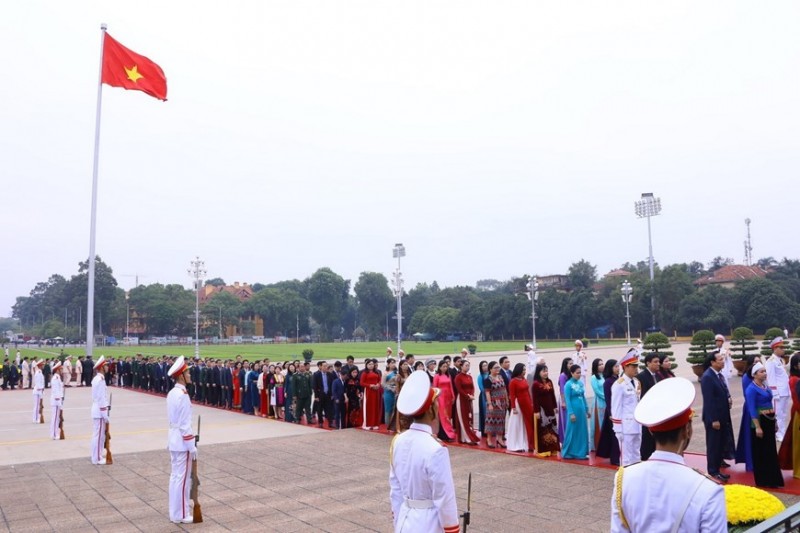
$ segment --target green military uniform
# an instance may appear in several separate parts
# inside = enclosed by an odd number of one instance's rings
[[[131,370],[133,386],[135,388],[139,388],[140,384],[140,380],[139,376],[140,360],[138,359],[134,359],[131,365]]]
[[[298,372],[293,376],[292,383],[292,389],[296,402],[295,415],[295,423],[300,423],[304,410],[306,414],[306,422],[310,424],[312,416],[311,411],[312,381],[312,375],[310,371],[308,372]]]

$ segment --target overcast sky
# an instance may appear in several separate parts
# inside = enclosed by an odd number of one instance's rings
[[[323,265],[354,281],[362,271],[393,272],[393,243],[405,243],[404,273],[407,290],[420,281],[472,285],[480,279],[563,272],[582,257],[597,265],[599,274],[648,257],[647,223],[634,215],[634,203],[644,191],[662,198],[663,213],[652,220],[654,255],[661,265],[724,256],[743,262],[744,218],[752,218],[753,257],[797,257],[794,203],[800,154],[800,5],[796,2],[438,2],[434,1],[236,2],[184,1],[74,2],[25,0],[4,6],[0,20],[0,153],[4,223],[0,294],[0,315],[10,314],[13,301],[55,272],[70,277],[88,254],[92,164],[101,21],[117,41],[160,64],[168,79],[169,101],[161,102],[141,93],[103,86],[97,252],[112,267],[122,288],[155,282],[191,285],[186,270],[196,254],[206,261],[208,276],[249,283],[306,277]]]

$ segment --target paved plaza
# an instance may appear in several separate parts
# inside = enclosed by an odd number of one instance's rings
[[[48,426],[31,423],[31,391],[0,392],[5,417],[0,422],[0,531],[107,531],[116,533],[130,531],[328,531],[332,532],[391,531],[391,513],[388,497],[388,436],[359,430],[326,431],[195,405],[194,416],[202,415],[200,451],[201,500],[204,524],[172,525],[166,508],[170,458],[166,450],[166,405],[163,397],[114,388],[111,421],[113,465],[95,467],[89,463],[90,389],[68,388],[65,413],[67,441],[53,441],[47,438]],[[566,531],[607,531],[613,470],[458,447],[450,447],[459,510],[465,510],[468,473],[473,475],[471,532]],[[702,425],[696,417],[693,450],[703,452]],[[590,352],[605,359],[616,355],[620,348],[599,348]],[[552,367],[566,354],[555,352],[546,355]],[[799,500],[795,495],[775,494],[789,505]],[[737,383],[732,388],[740,411],[741,393]],[[691,371],[679,355],[683,375]],[[480,354],[475,359],[491,358]]]

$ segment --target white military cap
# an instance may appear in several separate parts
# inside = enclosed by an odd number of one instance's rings
[[[696,394],[694,386],[688,379],[677,377],[660,381],[654,385],[640,401],[634,411],[634,417],[636,421],[654,432],[663,432],[679,428],[687,424],[693,415],[692,405]]]
[[[431,386],[430,380],[426,372],[413,372],[403,385],[398,398],[396,406],[398,411],[404,415],[413,417],[418,416],[426,412],[439,394],[439,389]]]
[[[54,365],[52,366],[51,370],[54,371],[61,367],[62,365],[63,364],[59,361],[56,361]]]
[[[782,345],[784,340],[782,337],[778,336],[779,337],[775,337],[769,344],[769,347],[772,349],[779,345]]]
[[[188,366],[185,361],[185,356],[179,356],[173,364],[168,371],[168,376],[173,378],[181,374]]]
[[[725,339],[724,335],[720,334],[716,334],[715,337],[715,342],[718,341],[725,341]]]
[[[106,363],[104,355],[101,355],[100,357],[94,365],[93,368],[96,370],[102,367]]]
[[[582,347],[584,346],[582,341],[580,340],[575,340],[575,345],[580,345],[578,346]]]

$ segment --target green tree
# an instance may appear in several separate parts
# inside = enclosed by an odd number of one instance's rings
[[[329,268],[324,267],[317,270],[306,282],[308,293],[308,297],[312,305],[311,315],[322,327],[324,332],[329,336],[333,333],[337,333],[342,319],[349,290],[349,283]]]
[[[214,294],[204,303],[201,310],[206,319],[206,323],[214,324],[203,331],[207,335],[218,336],[224,339],[227,326],[239,326],[241,317],[244,311],[244,307],[238,298],[229,292],[225,291],[221,291]]]
[[[746,327],[737,327],[733,332],[731,343],[731,357],[738,360],[745,359],[750,355],[758,350],[757,343],[754,339],[754,335],[752,330]]]
[[[395,300],[386,278],[382,273],[370,272],[362,272],[354,286],[354,291],[357,296],[359,321],[364,324],[372,335],[377,335],[382,331],[387,313],[393,310]]]
[[[691,276],[687,273],[685,265],[669,265],[659,272],[655,280],[656,298],[661,325],[671,331],[677,329],[679,321],[679,311],[682,300],[694,292]]]
[[[696,365],[703,364],[709,352],[714,349],[714,342],[715,334],[709,330],[701,330],[696,332],[692,338],[688,355],[686,359],[689,364]]]
[[[293,336],[299,323],[300,330],[299,334],[308,334],[308,318],[311,311],[311,304],[293,289],[268,287],[257,293],[248,301],[246,308],[261,317],[264,322],[265,335],[272,336],[282,334],[289,337]]]
[[[568,277],[573,290],[586,289],[591,290],[597,280],[597,276],[596,267],[582,258],[580,261],[571,265],[568,271]]]

